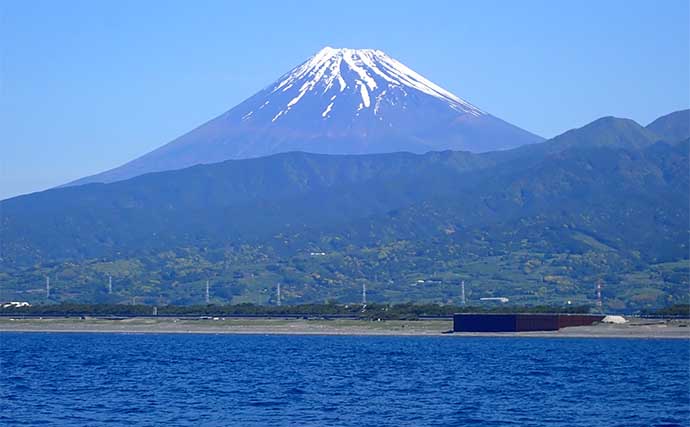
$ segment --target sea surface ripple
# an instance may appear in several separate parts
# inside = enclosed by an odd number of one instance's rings
[[[1,333],[0,338],[0,425],[61,426],[167,425],[172,426],[536,426],[688,426],[690,415],[689,381],[690,345],[687,340],[470,338],[439,337],[278,336],[61,333]]]

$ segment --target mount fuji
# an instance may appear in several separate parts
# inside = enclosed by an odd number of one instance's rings
[[[232,159],[254,158],[283,152],[298,151],[327,154],[367,154],[406,151],[416,153],[445,150],[462,150],[476,153],[507,149],[542,141],[542,138],[501,120],[433,83],[380,50],[364,49],[339,49],[325,47],[306,61],[281,77],[275,82],[230,110],[163,146],[117,168],[69,183],[74,185],[92,182],[113,182],[152,172],[180,169],[198,164],[214,163]]]

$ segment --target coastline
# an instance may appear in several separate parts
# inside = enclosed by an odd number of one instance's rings
[[[100,318],[62,318],[16,319],[5,318],[0,320],[0,334],[11,332],[34,333],[106,333],[129,334],[189,334],[246,335],[377,336],[477,337],[563,338],[609,338],[632,339],[681,339],[690,340],[690,320],[673,320],[635,319],[623,325],[601,324],[586,326],[564,328],[558,331],[485,333],[449,333],[452,329],[452,320],[423,320],[407,321],[393,320],[380,322],[361,320],[249,319],[216,318],[208,319],[189,319],[167,318],[163,319],[141,318],[108,319]]]

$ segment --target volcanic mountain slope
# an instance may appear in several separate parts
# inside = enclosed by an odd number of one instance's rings
[[[362,49],[337,49],[326,47],[269,86],[230,110],[171,142],[122,166],[72,183],[112,182],[151,172],[179,169],[193,165],[214,163],[231,159],[254,158],[283,152],[298,151],[328,154],[368,154],[406,151],[416,153],[449,149],[482,152],[506,149],[541,141],[539,137],[495,117],[433,83],[380,50]]]

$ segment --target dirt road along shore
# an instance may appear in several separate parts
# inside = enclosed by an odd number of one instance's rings
[[[14,318],[0,318],[0,332],[44,332],[117,333],[186,333],[209,334],[265,334],[288,335],[352,335],[476,337],[487,336],[520,337],[581,338],[649,338],[690,339],[690,320],[634,319],[625,324],[618,325],[608,324],[565,328],[557,331],[491,333],[449,333],[452,329],[452,320],[387,321],[303,319],[239,319],[214,317],[201,319],[179,318],[126,318],[118,319],[96,318],[34,318],[30,319]]]

